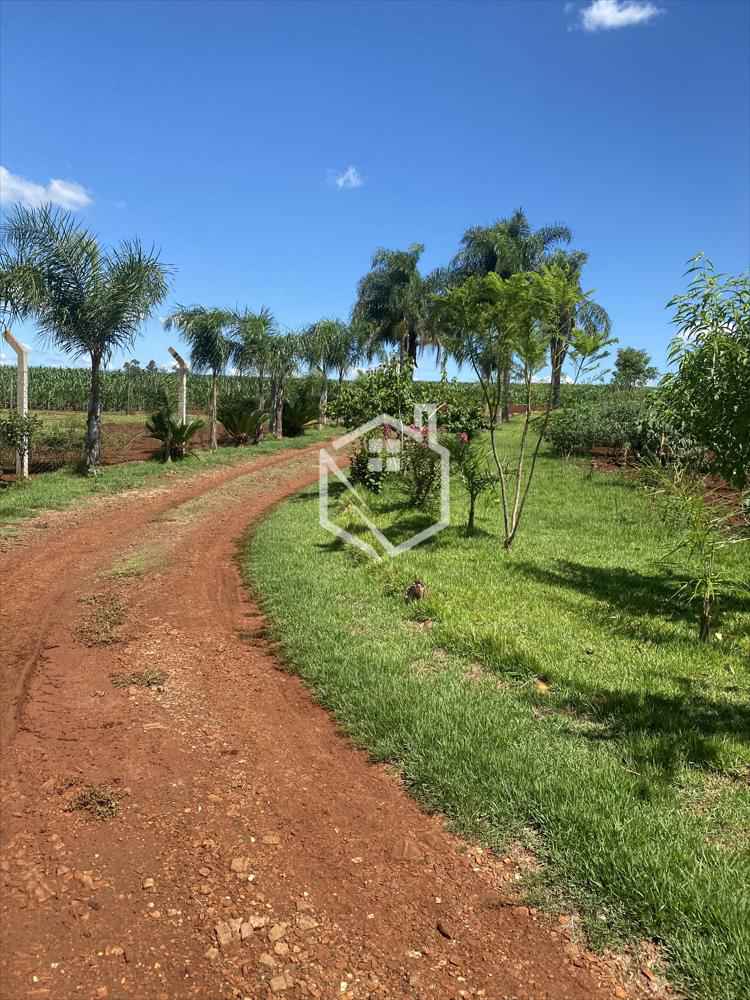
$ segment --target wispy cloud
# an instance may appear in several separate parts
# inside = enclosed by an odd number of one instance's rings
[[[585,31],[590,32],[623,28],[647,23],[664,11],[651,2],[641,2],[641,0],[592,0],[589,4],[580,11],[580,23]]]
[[[364,186],[364,179],[358,170],[354,165],[350,165],[342,172],[335,175],[334,180],[336,187],[341,190],[354,189]]]
[[[57,179],[52,179],[45,185],[34,182],[12,173],[5,166],[0,166],[0,204],[19,202],[29,208],[36,208],[44,204],[49,203],[66,209],[75,210],[83,208],[92,203],[92,198],[85,188],[76,182]]]

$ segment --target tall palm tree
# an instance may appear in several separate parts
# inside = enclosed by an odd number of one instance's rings
[[[262,409],[265,392],[265,381],[269,371],[269,367],[272,337],[278,332],[278,326],[272,312],[267,307],[263,306],[256,312],[248,310],[235,314],[235,323],[232,332],[232,360],[239,374],[254,374],[257,381],[259,405]]]
[[[581,287],[581,270],[587,259],[587,255],[581,251],[568,252],[557,250],[539,270],[545,278],[550,297],[551,309],[546,322],[550,338],[550,359],[553,409],[560,406],[562,369],[569,349],[581,335],[610,343],[611,321],[607,312],[602,306],[591,299],[591,292],[584,292]]]
[[[401,359],[408,357],[416,364],[418,350],[427,346],[438,346],[428,324],[430,296],[439,290],[446,277],[445,271],[437,270],[424,277],[417,266],[424,250],[423,244],[413,244],[406,250],[378,249],[373,256],[371,269],[358,283],[357,298],[353,312],[353,322],[370,327],[371,331],[367,347],[371,352],[385,345],[398,346]]]
[[[80,225],[69,213],[44,206],[33,210],[17,206],[11,213],[1,230],[2,298],[6,308],[33,317],[45,341],[76,358],[89,357],[91,371],[83,463],[88,473],[95,473],[101,457],[101,373],[114,351],[131,349],[143,323],[167,294],[169,273],[155,249],[145,250],[138,240],[124,241],[112,250],[105,250],[94,235]]]
[[[303,362],[322,379],[319,404],[318,427],[324,426],[327,422],[328,384],[330,375],[337,374],[339,383],[359,358],[362,350],[360,342],[351,326],[338,319],[323,319],[305,330],[300,339],[300,351]]]
[[[233,345],[226,334],[234,322],[234,315],[228,310],[197,305],[189,307],[178,305],[163,323],[166,330],[177,328],[190,348],[192,369],[197,372],[209,372],[211,376],[211,390],[209,406],[210,449],[217,450],[217,415],[220,377],[224,372],[232,354]]]
[[[554,248],[562,243],[568,244],[572,238],[571,230],[566,226],[559,224],[547,225],[533,231],[524,210],[519,208],[509,217],[502,219],[487,227],[476,226],[466,230],[461,241],[461,249],[452,261],[452,270],[456,280],[462,280],[469,276],[481,276],[494,272],[506,279],[517,273],[538,271]],[[502,419],[506,421],[510,418],[510,363],[502,371],[503,392]]]
[[[285,333],[270,338],[269,369],[271,380],[271,428],[275,438],[283,438],[283,411],[286,392],[290,378],[294,375],[301,357],[301,346],[300,335],[293,333]]]

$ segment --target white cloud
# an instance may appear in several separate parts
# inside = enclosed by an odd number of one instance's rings
[[[0,165],[0,203],[8,203],[19,202],[28,207],[35,208],[47,203],[71,210],[81,209],[92,203],[92,198],[83,186],[75,182],[52,178],[47,185],[42,185],[13,174],[4,167]]]
[[[355,189],[363,186],[365,180],[354,165],[349,165],[344,171],[335,177],[335,183],[338,188],[342,190],[349,189]]]
[[[651,2],[640,2],[640,0],[591,0],[591,3],[580,11],[580,17],[582,26],[585,31],[592,32],[622,28],[647,23],[664,11]]]

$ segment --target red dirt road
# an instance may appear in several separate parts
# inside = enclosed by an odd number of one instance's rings
[[[288,997],[427,998],[485,997],[489,1000],[585,1000],[630,995],[610,977],[609,966],[574,945],[563,922],[512,903],[516,863],[467,846],[445,832],[439,818],[423,815],[387,769],[373,766],[343,738],[297,679],[280,670],[258,609],[244,594],[235,563],[237,545],[247,528],[274,503],[315,479],[318,448],[289,453],[40,519],[1,551],[3,802],[0,859],[2,945],[1,1000],[97,998],[161,1000]],[[120,804],[116,818],[99,821],[69,807],[90,784],[110,786]],[[110,675],[151,669],[168,673],[163,689],[113,686]]]

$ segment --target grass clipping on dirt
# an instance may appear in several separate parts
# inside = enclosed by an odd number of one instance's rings
[[[646,939],[663,944],[673,982],[701,1000],[737,1000],[750,996],[750,708],[750,599],[725,604],[721,642],[707,646],[697,643],[695,617],[672,599],[676,586],[656,560],[668,544],[663,524],[639,491],[617,475],[586,476],[581,466],[543,454],[524,526],[513,552],[504,556],[498,530],[499,509],[490,502],[480,514],[475,538],[454,526],[398,559],[375,565],[319,529],[316,493],[284,504],[256,531],[245,573],[259,592],[289,661],[358,744],[400,768],[409,789],[428,809],[444,812],[456,829],[498,849],[531,833],[542,868],[528,892],[551,908],[574,908],[582,913],[594,946]],[[411,532],[419,529],[411,511],[401,516],[386,495],[372,516],[396,537],[400,515]],[[453,483],[452,524],[465,524],[466,505],[460,485]],[[411,605],[403,593],[416,577],[426,582],[427,596]],[[748,573],[738,552],[734,575]]]
[[[67,811],[84,811],[91,817],[102,821],[112,819],[118,815],[120,807],[118,798],[108,786],[90,785],[80,791],[72,800],[67,807]]]

